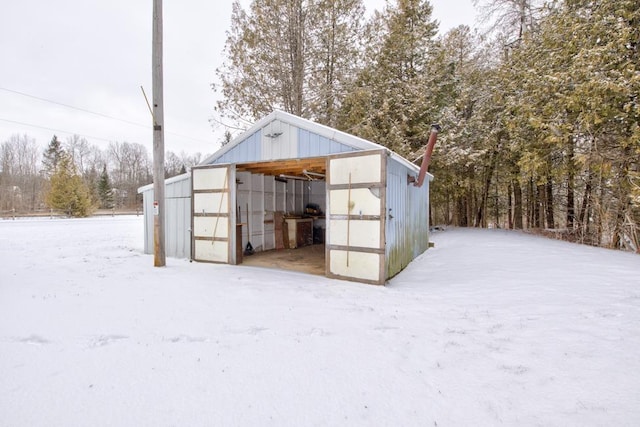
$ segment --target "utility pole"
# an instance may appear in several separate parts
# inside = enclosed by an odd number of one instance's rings
[[[153,120],[153,164],[154,186],[154,267],[161,267],[166,265],[165,246],[165,229],[164,225],[165,207],[164,151],[163,82],[163,52],[162,41],[163,37],[162,0],[153,0],[152,60],[152,98],[153,106],[152,110]]]

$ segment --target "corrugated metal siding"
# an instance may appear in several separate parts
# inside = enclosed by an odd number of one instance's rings
[[[237,163],[263,160],[262,155],[262,131],[258,130],[236,146],[224,154],[211,164]]]
[[[143,202],[144,224],[144,254],[153,254],[154,250],[154,220],[153,209],[154,193],[153,189],[151,189],[143,192]]]
[[[407,174],[416,176],[414,172],[398,162],[390,158],[387,165],[387,208],[386,231],[386,246],[387,278],[393,277],[403,269],[414,259],[428,249],[429,235],[428,211],[429,195],[429,183],[427,179],[421,188],[416,188],[411,184],[407,184]]]
[[[191,178],[188,177],[184,179],[166,184],[165,189],[165,252],[167,257],[182,258],[191,258],[191,237],[190,233],[191,223]],[[153,189],[149,189],[143,193],[143,203],[145,219],[145,228],[144,251],[147,254],[152,254],[154,249],[153,235],[154,221],[153,207],[154,195]]]
[[[165,188],[165,198],[177,198],[186,197],[190,198],[191,194],[191,178],[185,178],[185,179],[167,184]]]
[[[298,138],[297,127],[287,123],[276,120],[267,125],[263,130],[262,135],[262,160],[290,159],[299,157],[298,152]],[[273,135],[279,134],[279,137]]]
[[[165,218],[172,220],[170,222],[165,219],[165,247],[168,255],[177,258],[190,258],[191,254],[191,178],[175,182],[166,186],[165,193]]]
[[[168,256],[179,258],[190,258],[191,254],[191,235],[190,231],[191,217],[191,197],[185,197],[181,198],[166,198],[165,215],[166,215],[165,226],[165,249]]]
[[[217,159],[212,164],[238,163],[295,158],[316,157],[339,153],[357,151],[355,148],[290,124],[277,121],[251,135]],[[277,132],[281,134],[276,137],[270,137],[266,135],[272,135]]]
[[[298,149],[299,157],[303,158],[308,157],[316,157],[345,152],[355,151],[354,148],[319,135],[304,129],[298,128]]]

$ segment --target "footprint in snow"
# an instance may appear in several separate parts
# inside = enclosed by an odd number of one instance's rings
[[[270,330],[267,328],[257,327],[253,327],[249,329],[248,328],[247,333],[250,335],[257,335],[265,331],[266,331]]]
[[[16,341],[19,342],[27,344],[36,345],[50,344],[50,341],[44,338],[34,334],[30,335],[30,336],[22,338],[17,338]]]
[[[124,340],[129,338],[128,336],[120,335],[103,335],[96,337],[90,341],[89,346],[91,348],[102,347],[117,341]]]
[[[327,336],[331,335],[330,332],[327,331],[321,328],[313,328],[311,329],[310,329],[307,335],[312,336]]]
[[[509,373],[517,375],[521,375],[531,370],[527,367],[522,365],[501,365],[500,368],[501,369]]]
[[[194,337],[182,334],[177,336],[165,339],[163,340],[168,341],[173,343],[186,342],[192,343],[197,342],[206,342],[207,340],[206,338],[202,337]]]

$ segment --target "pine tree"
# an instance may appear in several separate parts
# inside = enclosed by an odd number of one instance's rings
[[[113,191],[112,187],[107,170],[106,165],[103,165],[103,169],[100,175],[98,182],[98,195],[100,202],[100,206],[104,209],[110,209],[114,207],[114,202]]]
[[[60,141],[58,139],[56,135],[54,135],[47,148],[43,154],[43,158],[42,162],[45,172],[47,176],[51,176],[57,169],[59,163],[64,155],[65,152]]]
[[[228,34],[225,49],[227,60],[216,72],[222,84],[213,87],[223,95],[217,106],[222,115],[233,118],[234,114],[248,120],[254,120],[276,108],[282,109],[293,114],[302,115],[303,101],[305,60],[303,38],[306,16],[302,8],[302,1],[258,0],[251,2],[249,14],[242,7],[237,0],[233,4],[231,31]]]
[[[101,206],[101,201],[100,196],[98,190],[100,175],[96,170],[95,165],[91,165],[82,175],[82,178],[89,191],[90,198],[96,206]]]
[[[538,176],[538,185],[546,175],[556,181],[555,192],[561,191],[564,203],[559,206],[566,211],[564,222],[569,231],[578,233],[579,240],[618,247],[627,246],[638,247],[640,214],[631,203],[631,176],[640,161],[639,115],[638,111],[639,71],[638,50],[640,11],[636,0],[606,1],[571,0],[561,4],[541,22],[539,34],[524,38],[518,60],[526,64],[520,71],[521,90],[525,93],[518,102],[520,113],[527,118],[528,124],[539,135],[523,147],[523,167]],[[606,229],[612,230],[611,240],[607,237]],[[547,207],[553,204],[548,197]]]
[[[480,48],[479,37],[466,26],[461,26],[451,30],[441,38],[434,60],[438,70],[446,70],[436,82],[439,86],[439,99],[433,101],[440,104],[441,123],[445,130],[441,136],[431,170],[437,177],[432,186],[432,199],[437,210],[436,214],[446,222],[467,226],[487,226],[489,219],[488,209],[491,201],[494,222],[498,224],[501,207],[495,198],[489,199],[489,191],[493,186],[499,163],[499,157],[506,138],[500,127],[496,125],[496,114],[500,107],[495,105],[492,88],[496,73],[488,66],[490,55],[488,51]]]
[[[308,50],[310,69],[308,81],[310,95],[307,102],[310,117],[321,123],[333,127],[337,127],[338,113],[345,95],[360,62],[360,47],[364,13],[364,8],[362,0],[317,0],[309,11],[309,27]]]
[[[542,9],[542,0],[473,0],[473,3],[480,12],[480,20],[484,22],[491,22],[487,32],[499,32],[508,38],[508,42],[515,43],[522,40],[523,36],[537,27],[539,17],[539,13]]]
[[[437,31],[437,22],[432,19],[432,8],[429,2],[424,0],[398,0],[396,6],[386,8],[382,14],[376,14],[368,25],[367,35],[369,47],[366,53],[365,64],[346,99],[341,113],[340,128],[386,146],[410,158],[423,146],[437,112],[437,87],[433,81],[430,65],[430,58],[435,46],[434,38]]]
[[[64,211],[67,215],[75,217],[85,217],[89,215],[93,208],[90,196],[90,192],[83,180],[76,172],[73,164],[69,156],[63,155],[60,159],[56,170],[51,177],[51,187],[46,197],[46,204],[52,208]]]
[[[363,14],[362,0],[256,0],[251,3],[249,11],[243,9],[238,0],[233,5],[231,30],[227,34],[225,49],[226,62],[216,72],[220,83],[214,85],[214,89],[222,94],[222,100],[217,103],[217,109],[223,116],[233,119],[256,120],[274,109],[278,109],[327,124],[333,124],[343,95],[342,89],[352,76],[356,66],[360,32],[359,27]]]

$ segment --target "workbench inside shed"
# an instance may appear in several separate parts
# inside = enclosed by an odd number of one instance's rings
[[[281,176],[255,172],[249,166],[241,165],[236,175],[236,201],[237,217],[242,224],[241,235],[241,247],[245,248],[249,242],[255,253],[274,250],[301,248],[313,244],[314,240],[319,243],[323,242],[324,232],[320,230],[325,227],[323,212],[326,201],[326,186],[324,181],[320,179],[315,180],[287,178]],[[306,211],[310,205],[318,208],[313,218],[307,215]],[[249,257],[243,256],[243,262]]]
[[[285,248],[295,249],[296,248],[313,244],[313,218],[294,217],[292,218],[285,218],[284,221],[286,225],[286,229],[283,230],[287,239],[285,239]]]

